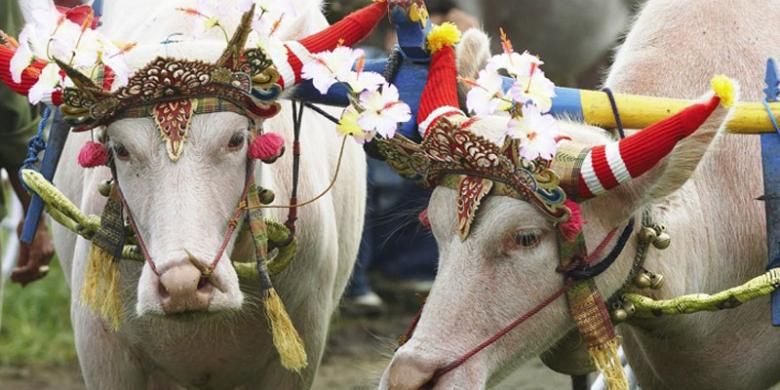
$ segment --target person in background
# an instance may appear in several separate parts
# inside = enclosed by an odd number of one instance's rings
[[[19,171],[26,156],[27,143],[30,138],[35,135],[39,118],[34,110],[24,97],[18,95],[4,85],[0,85],[0,169],[7,170],[13,191],[20,200],[26,213],[30,200],[30,196],[23,188],[19,178]],[[54,254],[54,247],[44,219],[39,225],[35,240],[31,245],[21,244],[16,266],[11,275],[11,280],[24,286],[45,276],[48,271],[48,266]],[[12,36],[17,36],[24,25],[24,21],[16,1],[5,0],[0,2],[0,29]],[[5,207],[0,190],[0,218],[4,217]],[[20,221],[18,227],[19,235],[24,221]]]
[[[365,227],[358,257],[351,281],[341,306],[348,315],[376,315],[383,311],[383,301],[374,291],[368,275],[369,271],[375,271],[396,290],[423,293],[429,291],[435,277],[438,258],[437,246],[434,238],[420,223],[417,216],[427,205],[431,192],[400,177],[382,161],[368,158],[368,195]],[[426,1],[433,23],[439,24],[446,21],[454,22],[462,31],[480,25],[477,19],[457,8],[455,2],[448,0]],[[394,49],[396,42],[396,33],[387,27],[380,27],[370,43],[374,46],[366,49],[367,56],[377,52],[376,46],[384,46],[377,56],[385,56]],[[339,12],[347,14],[349,10],[342,1],[338,6]]]

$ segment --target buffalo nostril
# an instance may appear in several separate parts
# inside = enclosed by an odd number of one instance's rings
[[[158,281],[158,292],[159,296],[163,299],[167,299],[170,295],[167,289],[164,284],[160,281]]]
[[[388,386],[390,390],[413,390],[430,388],[430,382],[433,377],[437,367],[433,362],[422,359],[415,356],[405,356],[394,359],[389,368],[389,377]]]
[[[161,273],[158,288],[160,300],[163,310],[167,313],[175,313],[189,311],[204,311],[208,309],[214,290],[208,278],[205,278],[200,270],[191,264],[185,264],[173,267]]]

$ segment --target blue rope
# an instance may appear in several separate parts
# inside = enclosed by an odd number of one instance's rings
[[[768,116],[775,130],[779,135],[780,133],[780,127],[778,124],[777,118],[775,116],[766,98],[762,102],[768,114]]]
[[[39,124],[37,134],[30,139],[28,143],[27,155],[22,165],[24,169],[36,169],[36,166],[40,160],[39,159],[40,154],[46,149],[46,143],[44,139],[44,131],[47,126],[51,111],[50,107],[46,106],[43,113],[42,118]]]

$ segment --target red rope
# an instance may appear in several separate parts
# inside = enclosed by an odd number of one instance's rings
[[[422,312],[424,308],[424,305],[422,305],[413,318],[412,321],[407,329],[404,333],[399,340],[399,347],[406,343],[412,336],[421,317]]]
[[[427,385],[432,386],[443,376],[463,364],[468,360],[495,342],[521,324],[532,317],[544,308],[559,298],[570,289],[575,281],[568,279],[561,288],[557,290],[551,295],[524,314],[502,329],[497,333],[474,348],[456,360],[445,366],[437,370]]]

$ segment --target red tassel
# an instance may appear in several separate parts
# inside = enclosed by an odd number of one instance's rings
[[[260,160],[266,163],[272,163],[284,153],[284,138],[275,133],[265,133],[255,138],[249,147],[249,154],[251,158]]]
[[[105,146],[100,143],[92,141],[88,141],[81,149],[78,156],[78,164],[84,168],[93,168],[107,165],[109,158],[109,154]]]
[[[559,224],[559,229],[561,234],[567,241],[571,241],[575,240],[582,230],[584,224],[584,220],[582,216],[580,206],[575,202],[571,200],[566,200],[565,205],[570,211],[570,216],[568,220]]]

